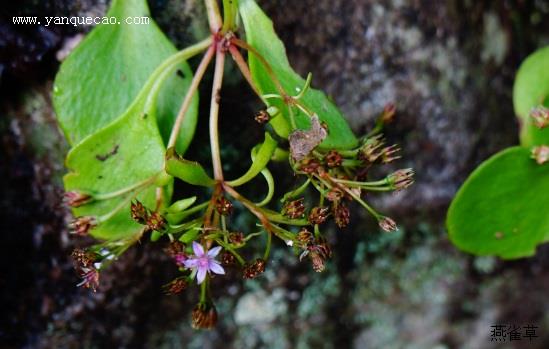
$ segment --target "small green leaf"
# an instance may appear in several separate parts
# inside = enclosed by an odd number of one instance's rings
[[[180,236],[179,241],[183,242],[185,244],[189,244],[197,239],[200,233],[200,230],[196,229],[192,229],[184,233]]]
[[[150,236],[150,240],[153,242],[155,242],[159,240],[162,235],[163,234],[158,231],[153,231]]]
[[[228,181],[227,184],[234,187],[239,186],[248,182],[254,178],[266,167],[274,153],[276,149],[277,145],[276,141],[267,133],[265,133],[265,139],[263,143],[259,148],[256,154],[251,166],[245,174],[237,179],[232,181]]]
[[[209,176],[201,165],[197,162],[190,161],[182,158],[176,154],[174,148],[169,148],[166,154],[166,167],[165,169],[167,173],[184,181],[190,184],[209,187],[215,185],[215,181]]]
[[[515,112],[520,119],[522,124],[521,133],[521,144],[525,146],[529,146],[545,144],[549,144],[549,128],[539,130],[533,123],[530,114],[532,108],[542,105],[549,107],[549,46],[538,50],[532,54],[521,64],[515,80],[513,92],[513,100]]]
[[[197,198],[198,197],[195,196],[183,199],[182,199],[175,202],[169,207],[167,208],[167,212],[170,213],[177,213],[185,210],[194,204]]]
[[[276,34],[271,21],[256,3],[252,0],[240,0],[239,9],[245,29],[247,42],[257,50],[269,63],[288,94],[297,94],[296,88],[302,89],[306,82],[290,66],[283,43]],[[334,149],[349,149],[355,147],[358,142],[341,112],[326,96],[323,92],[310,88],[300,100],[324,122],[328,125],[329,135],[320,145],[321,148]],[[266,69],[255,55],[248,53],[248,59],[253,79],[260,91],[264,94],[269,94],[278,92]],[[281,111],[286,119],[278,117],[273,119],[271,123],[280,136],[287,138],[291,130],[288,122],[289,118],[288,110],[282,101],[274,99],[268,100]],[[301,129],[310,129],[309,117],[300,111],[295,110],[296,126]]]
[[[125,19],[129,17],[151,16],[145,0],[114,0],[107,16],[117,18],[120,24],[111,25],[107,24],[97,26],[63,63],[56,77],[53,98],[58,119],[70,144],[76,145],[87,136],[101,129],[124,113],[135,98],[153,71],[158,66],[168,57],[176,52],[175,48],[152,20],[149,24],[126,24]],[[167,141],[174,120],[192,78],[192,73],[187,63],[181,63],[178,67],[180,73],[176,74],[175,69],[162,88],[158,104],[157,119],[163,138]],[[195,98],[186,116],[177,144],[178,152],[183,153],[191,141],[196,124],[198,99]]]
[[[539,165],[530,158],[530,149],[523,147],[512,147],[497,154],[480,165],[468,178],[455,197],[449,209],[447,223],[450,238],[455,245],[465,251],[478,255],[495,255],[505,258],[516,258],[534,255],[537,244],[549,241],[549,217],[545,209],[549,206],[549,164]]]

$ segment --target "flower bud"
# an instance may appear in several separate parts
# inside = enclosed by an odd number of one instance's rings
[[[215,327],[218,318],[216,309],[213,304],[208,302],[207,304],[201,303],[194,308],[192,312],[192,327],[195,329],[210,329]]]
[[[324,159],[326,164],[329,168],[335,168],[341,166],[342,162],[343,162],[343,158],[341,154],[335,150],[330,150],[326,155]]]
[[[532,109],[530,113],[530,117],[533,119],[534,123],[535,126],[541,129],[547,127],[549,124],[549,108],[543,107],[545,106],[540,105]]]
[[[382,113],[380,117],[380,120],[385,124],[391,123],[396,113],[396,107],[394,103],[389,103],[387,104],[386,104]]]
[[[264,272],[266,264],[265,260],[258,258],[252,263],[247,264],[244,268],[243,271],[243,278],[246,279],[251,279],[255,278]]]
[[[86,204],[92,201],[94,199],[91,195],[77,191],[70,191],[63,194],[63,202],[67,205],[71,207],[78,207]]]
[[[549,160],[549,146],[548,146],[543,145],[532,148],[531,154],[531,158],[535,160],[539,165],[543,164]]]
[[[254,118],[256,122],[260,124],[264,124],[270,121],[270,116],[267,111],[263,110],[257,112]]]
[[[299,170],[305,173],[310,174],[316,173],[321,171],[322,169],[321,164],[317,159],[313,158],[307,158],[303,160],[302,160],[299,166]]]
[[[185,277],[178,277],[162,287],[165,293],[169,295],[173,295],[178,294],[184,291],[188,286],[188,282]]]
[[[388,217],[380,217],[378,221],[380,228],[387,232],[397,231],[397,226],[395,221]]]
[[[325,222],[328,216],[329,212],[329,208],[327,207],[314,207],[311,211],[308,217],[308,219],[311,224],[321,224]]]
[[[301,218],[304,214],[305,210],[304,201],[303,197],[299,199],[287,202],[284,206],[282,211],[283,215],[288,217],[292,219],[296,219]]]
[[[72,233],[77,235],[84,236],[88,234],[90,230],[97,226],[97,221],[95,217],[89,216],[84,216],[76,218],[70,225],[69,225],[72,230]]]
[[[312,243],[314,239],[314,235],[306,228],[302,228],[298,233],[296,237],[296,241],[297,241],[300,247],[305,248],[311,243]]]
[[[234,245],[236,246],[234,247],[240,247],[244,245],[245,241],[245,237],[243,233],[241,232],[230,232],[228,238],[230,243]]]
[[[338,203],[340,204],[334,205],[334,214],[335,222],[339,228],[343,228],[345,227],[349,224],[350,220],[350,211],[348,207],[343,203]]]
[[[216,199],[216,208],[217,212],[221,215],[226,216],[231,214],[233,210],[233,206],[231,202],[223,196],[221,196]]]
[[[152,212],[148,217],[146,222],[147,228],[153,231],[157,231],[161,232],[165,229],[167,224],[165,218],[157,212]]]
[[[384,141],[381,135],[378,135],[368,139],[365,143],[360,149],[358,154],[358,158],[363,161],[372,163],[376,161],[382,154],[380,148],[384,145]]]
[[[236,264],[236,257],[231,253],[227,251],[224,251],[221,255],[221,264],[225,265],[226,266],[231,266]]]
[[[382,162],[386,164],[398,159],[402,157],[396,154],[402,150],[398,147],[399,146],[395,144],[388,147],[383,148],[381,152],[382,160]]]
[[[78,284],[77,283],[77,287],[81,287],[81,286],[92,289],[92,291],[96,292],[96,290],[99,285],[99,272],[96,268],[92,267],[88,267],[90,268],[85,268],[80,271],[80,276],[81,276],[83,280]]]
[[[388,176],[388,180],[392,188],[396,190],[401,190],[407,188],[413,184],[414,180],[413,181],[414,171],[410,168],[406,169],[401,169],[396,171]]]
[[[135,201],[131,203],[131,216],[133,220],[140,224],[145,225],[147,221],[148,217],[148,211],[145,207],[140,201],[136,200]]]

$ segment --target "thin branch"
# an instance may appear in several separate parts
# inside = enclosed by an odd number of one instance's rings
[[[188,90],[183,102],[179,111],[171,133],[167,148],[175,146],[180,129],[185,116],[191,104],[193,98],[195,94],[207,68],[215,52],[215,45],[211,45],[205,54],[200,63],[196,71]]]
[[[220,92],[222,84],[224,70],[225,54],[222,50],[218,50],[216,56],[215,68],[212,89],[209,126],[210,134],[210,140],[214,177],[217,181],[222,182],[223,178],[222,166],[219,146],[218,125]]]

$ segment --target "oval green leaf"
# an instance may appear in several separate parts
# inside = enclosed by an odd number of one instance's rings
[[[530,149],[523,147],[512,147],[497,154],[483,163],[473,172],[460,189],[450,206],[447,219],[447,226],[451,241],[462,250],[478,255],[494,255],[509,259],[534,255],[537,245],[549,241],[549,217],[545,209],[549,206],[549,164],[539,165],[530,158]]]
[[[549,144],[549,128],[539,130],[533,123],[530,114],[532,108],[541,105],[549,107],[549,46],[538,50],[532,54],[521,64],[515,80],[513,92],[513,101],[516,115],[519,117],[522,124],[520,136],[522,145],[529,146],[545,144]]]
[[[269,63],[287,93],[292,94],[296,92],[296,88],[303,88],[305,81],[290,66],[284,45],[274,30],[272,22],[261,9],[254,0],[239,0],[239,9],[245,29],[247,42],[257,50]],[[317,114],[321,120],[328,125],[329,133],[327,138],[320,144],[320,148],[333,149],[349,149],[354,147],[359,143],[341,112],[328,98],[323,92],[311,88],[305,94],[301,100],[309,109]],[[261,62],[254,54],[248,53],[248,59],[252,77],[260,92],[264,94],[277,93],[275,86]],[[270,99],[270,103],[278,108],[286,119],[276,117],[270,122],[280,136],[287,138],[291,131],[287,107],[280,100]],[[301,129],[310,129],[309,117],[300,111],[295,109],[295,116],[297,127]]]
[[[77,47],[62,64],[55,80],[53,100],[59,122],[70,144],[76,145],[87,136],[101,129],[124,113],[135,98],[155,68],[177,51],[152,20],[147,24],[126,24],[125,19],[129,17],[151,17],[146,0],[114,0],[107,16],[116,18],[121,24],[100,24]],[[186,63],[180,63],[177,75],[175,70],[162,88],[158,103],[157,121],[163,138],[167,140],[180,105],[192,78],[192,72]],[[183,153],[189,145],[196,126],[198,98],[195,98],[184,120],[184,124],[177,143],[178,152]]]

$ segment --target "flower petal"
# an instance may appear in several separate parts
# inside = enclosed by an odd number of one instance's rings
[[[201,257],[204,256],[204,248],[200,244],[195,241],[194,240],[192,245],[194,253],[197,257]]]
[[[216,261],[211,261],[209,264],[209,268],[213,273],[218,274],[224,275],[225,273],[224,268]]]
[[[208,251],[207,255],[212,258],[218,255],[222,248],[221,246],[218,246],[213,248]]]
[[[207,268],[198,267],[197,279],[197,283],[200,284],[203,282],[206,276],[207,270]]]
[[[199,267],[198,266],[199,259],[188,259],[183,262],[183,263],[185,267],[190,269]]]

